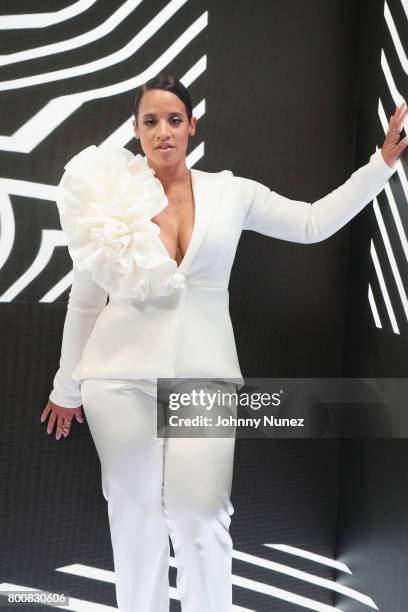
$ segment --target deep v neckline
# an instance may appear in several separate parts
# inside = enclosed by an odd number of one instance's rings
[[[188,245],[180,264],[177,264],[176,259],[172,258],[169,253],[166,246],[161,238],[159,233],[158,237],[165,250],[167,255],[171,260],[175,262],[177,270],[180,272],[184,269],[186,260],[189,256],[195,237],[197,225],[198,209],[197,201],[198,203],[196,184],[196,176],[194,168],[190,169],[194,212],[194,218],[192,231]]]

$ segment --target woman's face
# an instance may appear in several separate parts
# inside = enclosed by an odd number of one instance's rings
[[[135,137],[140,139],[142,149],[147,159],[152,161],[154,166],[168,166],[184,162],[189,136],[195,134],[196,118],[192,117],[189,122],[185,106],[180,98],[171,92],[158,89],[145,91],[140,101],[137,122],[133,120]],[[165,145],[167,148],[160,147]]]

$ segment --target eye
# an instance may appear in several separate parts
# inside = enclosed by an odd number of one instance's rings
[[[175,117],[174,116],[173,121],[176,121],[178,124],[182,122],[183,121],[179,118]]]
[[[150,125],[149,124],[153,123],[153,120],[147,120],[143,123],[146,125]]]

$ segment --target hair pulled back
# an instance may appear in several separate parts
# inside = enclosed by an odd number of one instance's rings
[[[134,102],[133,110],[133,114],[136,120],[138,115],[140,103],[143,95],[146,91],[157,89],[168,91],[176,95],[184,103],[189,121],[191,120],[192,114],[192,104],[190,95],[186,87],[181,82],[172,75],[167,73],[161,73],[154,77],[142,85],[138,88]]]

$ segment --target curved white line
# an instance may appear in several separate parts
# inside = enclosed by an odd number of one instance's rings
[[[17,195],[32,198],[45,200],[56,201],[57,195],[57,187],[46,184],[39,183],[18,179],[0,178],[0,188],[9,194]]]
[[[41,244],[38,252],[34,260],[27,270],[0,296],[0,302],[8,302],[15,298],[25,288],[43,271],[50,260],[55,247],[58,246],[64,246],[68,243],[65,234],[60,230],[43,230]]]
[[[382,329],[382,327],[379,315],[375,301],[372,291],[371,284],[369,284],[368,291],[368,297],[373,317],[376,327]]]
[[[205,71],[206,67],[206,55],[204,55],[194,64],[192,65],[182,78],[182,82],[187,88]],[[204,28],[207,23],[207,13],[205,13],[205,21]]]
[[[69,19],[85,11],[93,5],[98,0],[80,0],[65,8],[54,12],[12,15],[4,15],[0,16],[0,30],[11,29],[24,29],[43,28]]]
[[[204,142],[201,142],[186,158],[186,164],[188,168],[192,167],[203,157],[205,153]]]
[[[27,123],[12,136],[8,136],[0,137],[0,150],[1,148],[2,138],[7,139],[12,139],[13,149],[9,147],[5,150],[15,150],[24,153],[30,153],[34,147],[48,135],[48,129],[54,129],[54,126],[46,115],[46,107],[40,111],[41,117],[36,115],[29,120],[30,124]],[[21,189],[26,189],[23,185],[28,184],[32,190],[32,197],[42,197],[50,200],[55,199],[54,196],[49,198],[43,190],[50,186],[12,179],[0,178],[0,185],[9,193],[14,193],[21,196]],[[186,88],[206,70],[206,57],[205,55],[192,66],[180,80]],[[59,106],[58,110],[62,113],[68,110],[69,106]],[[132,133],[133,127],[130,122],[126,143],[130,141],[128,135]],[[72,112],[83,103],[74,102]],[[59,104],[65,98],[57,98]],[[25,146],[23,150],[21,146],[23,141]],[[40,192],[45,195],[35,195]],[[44,134],[44,130],[47,130],[47,134]],[[29,195],[24,191],[23,195]]]
[[[385,79],[387,83],[389,90],[395,104],[396,105],[401,104],[404,100],[403,96],[401,95],[396,86],[393,77],[385,54],[384,49],[382,49],[381,56],[381,65]]]
[[[401,42],[393,19],[387,3],[385,1],[384,10],[384,15],[385,21],[387,25],[399,59],[402,67],[406,74],[408,74],[408,60],[403,46]],[[404,5],[404,2],[401,3]]]
[[[378,257],[373,240],[371,240],[371,247],[370,251],[372,259],[377,276],[381,291],[392,327],[394,333],[398,334],[400,333],[392,306],[381,268]]]
[[[400,240],[404,253],[405,257],[408,263],[408,243],[407,236],[404,229],[398,209],[394,196],[389,184],[386,184],[385,188],[384,188],[388,203],[391,210]]]
[[[193,109],[193,116],[195,116],[198,120],[205,114],[206,110],[205,99],[202,99]]]
[[[108,68],[127,59],[136,53],[179,9],[188,0],[173,0],[164,8],[135,36],[123,47],[114,53],[90,62],[70,68],[62,69],[42,74],[39,74],[0,82],[0,91],[8,91],[60,80],[64,80]]]
[[[343,595],[360,602],[362,604],[378,610],[376,605],[372,598],[358,591],[333,580],[327,579],[293,567],[244,552],[233,550],[233,558],[237,559],[244,562],[273,571],[287,575],[305,582],[317,585]]]
[[[8,193],[0,189],[0,270],[7,260],[12,250],[15,237],[15,222],[13,209]]]
[[[207,25],[207,11],[198,19],[157,59],[145,70],[141,73],[124,81],[112,85],[58,97],[49,102],[32,117],[11,136],[0,136],[0,150],[15,151],[25,153],[29,153],[69,116],[85,102],[133,90],[165,68]],[[206,56],[202,56],[194,66],[196,75],[204,71],[206,67]],[[183,83],[187,88],[190,81],[186,78]]]
[[[329,605],[299,594],[255,580],[239,576],[233,574],[232,579],[233,585],[272,597],[291,603],[297,606],[302,606],[308,610],[312,610],[316,612],[343,612],[340,608]]]
[[[343,612],[339,608],[324,604],[310,598],[296,594],[281,588],[276,587],[257,581],[232,574],[232,583],[243,588],[253,592],[262,593],[268,596],[277,598],[317,612]],[[74,575],[109,582],[114,582],[114,573],[109,571],[96,569],[82,564],[71,564],[73,565],[57,568],[55,570]],[[252,612],[247,608],[243,608],[239,606],[234,606],[230,609],[236,612]],[[177,567],[176,559],[170,556],[169,565],[173,567]],[[177,591],[171,587],[175,591],[170,590],[170,594],[172,598],[179,600]]]
[[[408,242],[406,232],[403,226],[396,202],[391,188],[389,182],[387,182],[384,188],[388,201],[389,206],[393,217],[405,256],[408,263]],[[400,159],[397,163],[397,173],[401,182],[405,197],[405,205],[407,202],[408,188],[407,179]],[[378,108],[378,112],[384,133],[386,133],[388,126],[388,122],[380,99],[379,101]]]
[[[72,38],[54,43],[0,56],[0,66],[8,65],[26,60],[30,60],[78,48],[91,43],[111,33],[143,0],[127,0],[123,5],[104,22],[90,31]]]
[[[44,302],[48,303],[53,302],[71,286],[73,281],[73,269],[69,272],[61,279],[46,293],[44,295],[38,302]]]
[[[394,276],[394,279],[397,286],[401,301],[401,302],[408,322],[408,302],[407,297],[399,271],[388,235],[379,206],[377,198],[374,198],[374,209],[377,222],[383,241],[384,246],[387,254],[389,263]]]
[[[350,570],[346,564],[342,562],[319,554],[313,553],[307,550],[296,547],[290,545],[280,544],[273,544],[265,543],[264,546],[278,550],[285,553],[295,555],[309,560],[318,563],[334,568],[345,573],[352,574],[351,570]]]

